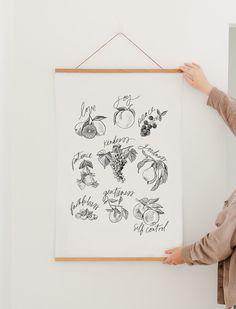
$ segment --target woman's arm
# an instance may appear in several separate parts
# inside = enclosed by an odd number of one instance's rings
[[[234,134],[236,137],[236,100],[231,98],[228,96],[223,92],[214,87],[211,91],[207,102],[208,105],[216,109],[223,119],[227,125],[231,130]]]
[[[207,103],[210,106],[216,109],[232,132],[236,135],[236,100],[231,98],[221,91],[211,85],[207,79],[203,71],[200,66],[194,63],[187,63],[179,68],[183,71],[185,80],[193,87],[209,96]]]
[[[164,252],[169,255],[164,261],[164,263],[176,265],[186,263],[190,265],[209,265],[224,260],[232,254],[233,249],[236,245],[236,198],[228,208],[222,211],[226,212],[225,213],[223,222],[213,231],[209,233],[204,237],[200,240],[190,245],[185,246],[171,249]]]

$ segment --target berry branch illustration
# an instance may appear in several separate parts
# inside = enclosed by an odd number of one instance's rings
[[[93,169],[93,165],[91,161],[87,160],[83,160],[80,164],[79,166],[80,174],[80,179],[77,179],[77,184],[82,191],[86,186],[90,186],[95,188],[99,185],[97,181],[95,179],[95,174],[90,170]]]
[[[117,110],[116,111],[113,116],[113,123],[123,129],[127,129],[133,126],[133,125],[135,121],[135,110],[131,107],[133,107],[133,104],[130,102],[132,101],[139,98],[139,96],[134,98],[131,98],[131,95],[129,95],[122,98],[119,98],[118,96],[118,100],[114,103],[113,107]],[[120,103],[122,100],[122,106],[119,105],[121,105]]]
[[[136,159],[137,155],[137,151],[131,146],[126,147],[122,148],[120,144],[116,144],[115,146],[114,144],[111,151],[107,152],[103,149],[97,153],[99,161],[104,168],[105,169],[109,164],[111,168],[112,168],[114,176],[117,180],[118,182],[122,182],[122,184],[125,180],[123,173],[124,166],[127,164],[128,160],[132,163]]]
[[[127,209],[123,208],[125,207],[121,205],[123,198],[121,197],[118,199],[116,199],[105,197],[103,201],[104,204],[108,203],[108,204],[110,208],[106,209],[106,210],[109,214],[109,219],[112,223],[116,223],[120,221],[123,217],[126,221],[128,218],[129,213]]]
[[[133,209],[133,213],[135,218],[141,220],[146,224],[152,226],[156,225],[159,221],[160,219],[160,215],[165,213],[160,209],[164,207],[157,203],[159,200],[159,198],[151,199],[147,199],[149,198],[145,197],[140,200],[137,200],[138,204],[135,205]]]
[[[95,116],[93,119],[90,113],[87,119],[84,121],[77,123],[74,128],[76,134],[80,136],[82,136],[88,139],[92,139],[96,136],[100,136],[105,134],[106,130],[106,127],[104,123],[102,121],[108,117],[102,116]]]
[[[144,137],[145,136],[147,136],[151,134],[151,130],[152,128],[155,129],[157,128],[157,121],[162,121],[162,117],[169,111],[160,112],[158,108],[156,111],[157,112],[157,116],[150,115],[148,118],[148,120],[144,120],[142,125],[141,128],[140,135]]]
[[[146,153],[143,149],[142,152],[145,157],[144,159],[137,163],[138,173],[139,173],[142,168],[149,163],[149,167],[143,170],[142,175],[143,179],[147,182],[147,185],[154,184],[152,188],[151,187],[151,191],[154,191],[158,189],[160,185],[166,182],[168,178],[168,168],[165,162],[163,161],[166,161],[166,158],[158,155],[156,159]]]

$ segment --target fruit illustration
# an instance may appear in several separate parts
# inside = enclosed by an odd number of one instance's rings
[[[82,191],[86,186],[90,186],[95,188],[99,185],[97,181],[95,179],[95,174],[91,172],[91,169],[93,169],[93,165],[91,161],[85,160],[83,160],[80,165],[79,167],[80,173],[80,179],[77,179],[77,184]]]
[[[97,215],[92,212],[94,211],[89,211],[89,209],[85,208],[87,209],[80,209],[79,212],[76,213],[75,216],[77,219],[87,220],[87,219],[91,221],[94,220],[95,220],[99,217]]]
[[[123,216],[122,211],[120,211],[116,208],[112,211],[110,211],[109,215],[109,219],[112,223],[116,223],[120,221],[121,221],[121,220]]]
[[[83,127],[81,131],[81,135],[85,137],[86,138],[90,139],[95,137],[97,134],[97,132],[96,128],[93,123],[92,124],[88,124],[84,126]]]
[[[106,127],[102,120],[103,120],[107,117],[101,116],[95,116],[93,119],[90,114],[89,117],[85,120],[87,121],[77,123],[74,128],[76,134],[80,136],[82,136],[88,139],[92,139],[96,136],[100,136],[105,134],[106,130]]]
[[[153,163],[149,168],[145,169],[142,174],[143,179],[149,184],[154,182],[157,176],[157,172],[155,168],[153,167]]]
[[[132,147],[134,146],[130,146],[123,148],[122,149],[120,144],[114,144],[111,151],[107,152],[104,149],[100,151],[97,155],[98,155],[98,159],[104,168],[104,169],[109,165],[110,165],[113,171],[114,176],[117,180],[119,182],[125,182],[125,178],[123,172],[124,166],[127,164],[128,160],[132,162],[136,159],[137,153],[137,151]]]
[[[157,121],[162,121],[162,117],[168,112],[166,111],[162,112],[162,114],[157,108],[156,113],[157,111],[157,116],[153,116],[153,115],[148,116],[148,119],[144,120],[141,127],[140,135],[144,137],[149,135],[151,134],[151,130],[152,128],[155,129],[157,128]]]
[[[153,188],[152,186],[151,191],[154,191],[158,189],[160,185],[165,183],[167,181],[168,177],[168,168],[165,162],[167,158],[158,155],[158,156],[153,157],[149,155],[143,150],[142,149],[142,153],[146,157],[137,164],[138,172],[139,173],[142,168],[148,164],[148,168],[147,168],[142,172],[142,176],[145,181],[146,181],[147,185],[153,184],[154,182]]]
[[[141,220],[146,224],[152,226],[156,225],[159,221],[160,219],[160,215],[165,213],[160,209],[164,207],[157,203],[159,199],[160,198],[150,199],[146,197],[139,200],[138,199],[139,203],[134,206],[133,213],[135,218]]]
[[[144,223],[145,223],[152,226],[153,225],[157,224],[160,218],[160,214],[156,211],[151,209],[149,209],[145,211],[143,215],[143,219]]]
[[[111,208],[106,209],[106,210],[109,214],[109,219],[112,223],[116,223],[122,220],[123,217],[126,221],[128,218],[128,211],[119,203],[121,203],[123,199],[121,196],[119,199],[105,198],[104,203],[104,204],[108,203],[110,207]]]
[[[139,202],[136,206],[135,204],[133,211],[134,217],[141,220],[143,217],[144,212],[148,209],[148,207],[140,202],[140,204]]]
[[[133,109],[125,107],[118,107],[116,112],[114,114],[114,124],[118,126],[123,129],[127,129],[131,127],[134,123],[135,119],[135,112]]]
[[[123,129],[127,129],[133,126],[133,125],[135,121],[135,110],[131,107],[133,107],[133,104],[131,102],[139,98],[139,96],[132,98],[131,95],[128,95],[121,98],[119,96],[118,99],[113,105],[113,106],[116,110],[115,114],[114,112],[113,120],[114,124]]]

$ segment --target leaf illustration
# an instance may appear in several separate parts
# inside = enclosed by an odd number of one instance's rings
[[[135,114],[136,114],[134,109],[129,109],[135,118]]]
[[[152,188],[151,187],[151,191],[153,191],[157,190],[160,184],[160,178],[158,178],[156,182]]]
[[[164,116],[168,111],[167,110],[163,112],[162,111],[161,116]]]
[[[113,122],[115,126],[116,124],[116,116],[118,115],[119,111],[116,111],[113,116]]]
[[[78,156],[77,156],[73,158],[72,161],[72,169],[74,170],[75,165],[78,160]]]
[[[148,202],[148,198],[144,197],[146,198],[141,198],[143,199],[139,200],[138,201],[145,206]]]
[[[135,160],[137,156],[137,151],[133,148],[131,149],[130,150],[128,155],[128,159],[130,160],[130,162],[136,161]]]
[[[162,175],[161,179],[162,177],[162,183],[165,183],[167,181],[168,177],[168,169],[167,165],[163,162],[164,168],[163,166]]]
[[[149,199],[149,204],[152,204],[158,201],[159,199],[160,198],[156,198],[154,199]]]
[[[149,206],[153,209],[156,210],[157,210],[161,208],[162,208],[164,207],[158,204],[153,204]]]
[[[128,217],[128,213],[129,214],[127,210],[124,208],[122,208],[123,216],[127,221]]]
[[[114,208],[113,212],[114,210],[114,216],[118,215],[116,214],[120,215],[121,214],[120,210],[119,210],[116,208]]]
[[[116,199],[110,199],[108,200],[112,203],[115,203],[119,201]]]
[[[83,160],[80,165],[79,168],[80,169],[84,169],[82,168],[88,167],[93,168],[93,166],[92,162],[87,160]]]
[[[104,168],[109,165],[112,159],[112,156],[110,152],[106,153],[98,153],[97,156],[98,154],[98,159],[100,163],[101,163]]]
[[[127,109],[124,107],[117,107],[116,109],[119,111],[117,112],[121,111],[125,111]]]
[[[161,114],[158,108],[157,110],[156,110],[158,115],[162,115]]]
[[[100,121],[107,118],[108,117],[102,116],[96,116],[92,119],[95,121],[101,120]]]
[[[158,209],[155,211],[158,212],[160,214],[164,214],[164,212],[162,210]]]
[[[84,123],[81,129],[81,133],[84,128],[85,127],[90,124],[91,118],[91,117],[90,115]]]
[[[138,170],[138,174],[140,170],[147,162],[149,162],[151,161],[147,158],[143,159],[142,161],[138,162],[137,166]]]

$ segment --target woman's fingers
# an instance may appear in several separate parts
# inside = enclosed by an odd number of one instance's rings
[[[191,85],[193,85],[194,82],[192,78],[191,78],[186,74],[184,74],[184,78],[188,84],[189,83]]]

